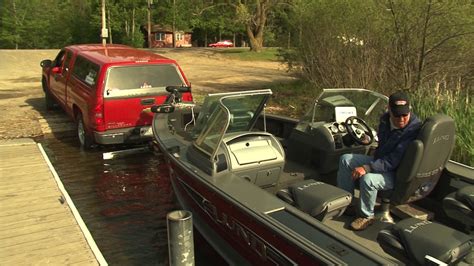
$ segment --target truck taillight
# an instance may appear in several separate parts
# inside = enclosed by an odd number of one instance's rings
[[[93,120],[94,118],[95,127],[97,131],[103,131],[105,130],[104,119],[103,110],[103,106],[102,104],[98,104],[94,109]]]
[[[185,101],[189,101],[189,102],[193,101],[193,98],[191,93],[184,93],[182,96],[182,100]]]

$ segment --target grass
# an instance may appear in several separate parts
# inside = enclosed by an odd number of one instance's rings
[[[235,59],[247,61],[277,61],[278,59],[277,52],[277,48],[267,47],[268,48],[263,48],[261,52],[256,53],[250,51],[250,48],[242,48],[225,48],[215,49],[216,53],[220,54],[225,57],[232,59]]]
[[[448,115],[455,120],[456,132],[456,142],[451,159],[474,167],[474,109],[472,106],[472,97],[469,93],[469,90],[464,91],[456,90],[444,90],[442,91],[434,89],[423,89],[417,91],[411,95],[415,113],[422,119],[437,113],[443,113]]]

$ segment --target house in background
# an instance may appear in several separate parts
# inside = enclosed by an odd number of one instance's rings
[[[151,37],[152,44],[151,47],[156,48],[161,48],[166,47],[173,48],[173,32],[171,26],[153,25],[151,28],[152,39]],[[176,30],[175,33],[175,47],[192,47],[192,34],[190,31]]]

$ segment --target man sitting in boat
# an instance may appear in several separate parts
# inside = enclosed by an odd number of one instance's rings
[[[375,221],[374,214],[374,208],[378,190],[388,190],[394,188],[395,178],[395,172],[409,143],[415,139],[421,127],[421,123],[414,113],[410,111],[410,106],[409,99],[406,93],[399,91],[392,94],[389,98],[388,112],[382,115],[378,129],[378,146],[373,156],[358,154],[345,154],[340,158],[337,176],[337,183],[339,187],[353,194],[354,194],[354,184],[358,179],[360,184],[360,192],[357,218],[351,223],[352,230],[363,230]]]

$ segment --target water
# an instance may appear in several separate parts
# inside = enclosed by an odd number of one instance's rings
[[[162,157],[151,152],[135,154],[109,160],[102,160],[102,153],[123,148],[117,147],[98,148],[92,151],[82,151],[77,146],[77,141],[73,133],[61,133],[60,135],[48,136],[40,140],[49,158],[107,262],[111,265],[168,265],[168,251],[166,217],[167,213],[173,210],[179,209],[174,197],[168,175],[168,170]],[[196,251],[196,265],[222,265],[222,260],[194,229]]]

